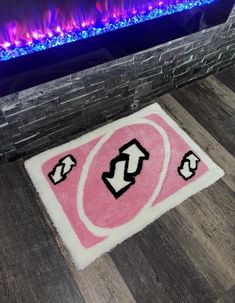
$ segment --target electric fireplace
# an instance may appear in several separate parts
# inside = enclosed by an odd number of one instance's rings
[[[235,0],[104,0],[73,0],[23,1],[9,0],[0,3],[0,96],[4,95],[85,69],[95,65],[128,55],[201,30],[222,23],[226,21],[233,6]]]
[[[9,60],[21,56],[44,50],[109,32],[151,20],[178,12],[214,3],[217,0],[149,0],[145,1],[133,0],[128,0],[124,1],[120,0],[101,0],[71,1],[71,5],[65,1],[64,5],[50,3],[50,0],[47,4],[40,5],[40,3],[28,2],[23,12],[19,12],[16,19],[12,17],[2,25],[0,36],[0,61]],[[4,6],[8,6],[7,2]]]

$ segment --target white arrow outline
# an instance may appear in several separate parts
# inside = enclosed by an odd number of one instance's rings
[[[147,160],[149,157],[149,153],[140,149],[140,146],[144,149],[141,145],[142,144],[135,139],[134,139],[132,140],[120,148],[120,154],[128,155],[129,157],[127,171],[128,174],[132,174],[135,175],[139,174],[138,170],[139,168],[140,163],[142,168],[143,159]],[[130,146],[131,141],[135,141]],[[124,148],[126,145],[130,145],[129,146],[124,149]],[[139,146],[137,145],[138,143],[139,145]]]
[[[113,174],[113,176],[108,177],[107,175],[105,178],[105,185],[107,181],[112,188],[115,193],[116,194],[125,189],[133,184],[133,181],[131,180],[125,180],[125,173],[126,169],[127,161],[126,159],[122,159],[116,160],[118,158],[117,156],[114,160],[116,161],[114,165],[115,167]]]

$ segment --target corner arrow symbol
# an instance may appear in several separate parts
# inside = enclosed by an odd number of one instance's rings
[[[76,161],[73,156],[70,155],[68,156],[61,161],[62,164],[64,164],[63,173],[64,174],[66,174],[71,171],[72,167],[76,166]]]
[[[194,170],[197,169],[198,162],[200,161],[199,158],[194,154],[192,153],[188,155],[185,159],[189,160],[190,164],[190,168]]]
[[[73,168],[77,163],[76,159],[71,155],[69,155],[65,157],[59,160],[59,161],[55,166],[51,172],[49,172],[48,176],[49,178],[52,182],[55,185],[65,180],[67,175]]]
[[[190,165],[189,161],[185,161],[182,168],[179,168],[179,171],[180,173],[186,180],[190,178],[194,175],[194,171],[193,173],[190,169]]]

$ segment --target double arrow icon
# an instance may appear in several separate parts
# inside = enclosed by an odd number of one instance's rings
[[[67,176],[67,175],[77,163],[76,159],[71,155],[67,155],[67,156],[59,160],[59,161],[55,166],[52,171],[48,173],[49,178],[54,185],[55,185],[65,180]]]
[[[137,140],[133,139],[119,149],[120,154],[110,162],[110,172],[104,172],[102,175],[102,179],[110,191],[116,199],[118,198],[132,186],[135,182],[135,177],[140,174],[142,169],[143,161],[149,159],[149,154]]]
[[[179,167],[178,168],[178,172],[183,178],[186,181],[190,179],[194,176],[197,169],[198,168],[198,164],[200,160],[192,151],[188,151],[184,156]]]

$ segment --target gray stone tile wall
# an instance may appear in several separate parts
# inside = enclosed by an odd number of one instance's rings
[[[129,114],[134,111],[153,102],[157,97],[194,80],[202,78],[209,74],[217,72],[235,63],[235,10],[234,8],[227,23],[167,43],[141,52],[94,67],[11,95],[0,98],[0,160],[12,160],[23,155],[32,155],[54,146],[70,140],[108,122]]]

